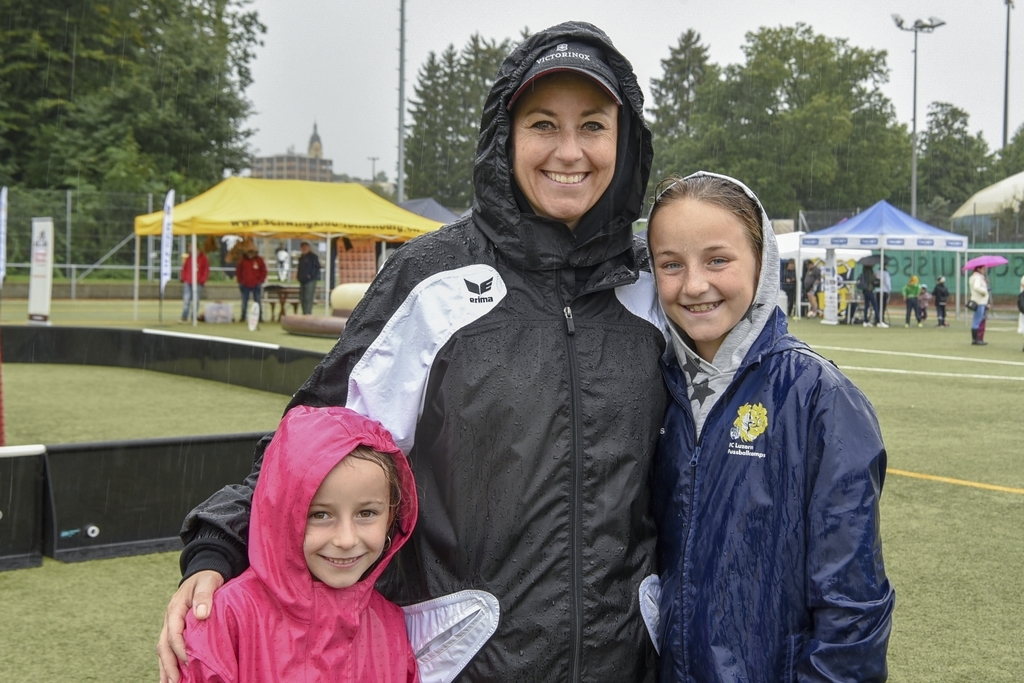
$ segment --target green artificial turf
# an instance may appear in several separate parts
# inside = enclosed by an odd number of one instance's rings
[[[179,580],[176,552],[67,564],[45,558],[41,567],[0,573],[0,679],[6,683],[77,682],[95,681],[132,683],[158,680],[155,646],[162,624],[162,613]]]
[[[1024,678],[1021,626],[1024,619],[1024,450],[1020,442],[1020,400],[1024,387],[1024,355],[1014,319],[1008,316],[990,321],[987,347],[974,347],[962,321],[944,329],[895,326],[888,329],[822,325],[814,320],[792,321],[791,329],[839,366],[867,395],[877,411],[887,449],[889,469],[882,498],[882,534],[886,568],[897,594],[889,656],[890,680],[899,683],[973,682],[1018,682]],[[157,679],[155,645],[165,605],[178,579],[176,553],[65,565],[48,559],[43,567],[0,573],[0,680],[7,682],[63,680],[141,681]],[[63,376],[55,388],[47,366],[3,366],[5,408],[11,421],[11,392],[35,391],[39,404],[9,425],[9,433],[49,433],[55,421],[84,423],[99,418],[97,408],[121,392],[106,385],[133,381],[120,376],[95,379],[70,387]],[[171,426],[156,411],[130,418],[132,435],[164,435],[215,423],[233,423],[255,413],[251,408],[232,413],[249,389],[239,394],[209,395],[200,412]],[[897,470],[1013,489],[998,491],[895,474]],[[267,395],[266,424],[253,429],[272,428],[286,397]],[[149,389],[167,379],[158,373],[141,373],[137,390],[150,397]],[[115,431],[129,430],[120,417],[139,409],[130,400],[109,423]],[[213,382],[171,377],[185,384],[171,393]],[[237,324],[237,336],[271,334],[271,326],[252,334]]]
[[[1024,534],[1024,448],[1020,440],[1020,396],[1024,394],[1024,351],[1015,325],[1008,319],[990,321],[987,347],[970,346],[970,332],[962,325],[945,328],[894,328],[830,327],[811,320],[791,323],[792,330],[833,361],[866,393],[877,411],[891,469],[1016,489],[1017,494],[888,474],[881,501],[883,549],[887,570],[897,595],[889,653],[890,680],[902,683],[1021,681],[1024,677],[1021,625],[1024,621]],[[879,371],[892,369],[924,374],[895,374]],[[981,374],[997,379],[966,377]]]
[[[150,371],[95,366],[6,363],[2,369],[6,445],[73,443],[177,436],[272,431],[276,426],[289,400],[289,396],[234,386],[224,383]]]

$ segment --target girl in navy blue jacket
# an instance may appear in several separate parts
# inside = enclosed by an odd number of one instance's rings
[[[879,530],[879,500],[887,457],[874,412],[868,400],[837,368],[787,332],[786,315],[777,308],[779,259],[774,233],[756,195],[736,180],[703,172],[662,183],[650,215],[648,236],[661,305],[669,320],[673,348],[666,355],[663,371],[672,397],[654,465],[654,501],[661,572],[660,627],[661,681],[670,682],[884,681],[887,675],[886,653],[895,595],[884,571]]]

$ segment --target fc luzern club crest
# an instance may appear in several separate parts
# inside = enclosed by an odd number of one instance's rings
[[[740,439],[745,442],[751,442],[765,431],[768,425],[767,412],[762,403],[752,404],[747,403],[738,408],[738,415],[730,431],[730,436],[734,439]]]

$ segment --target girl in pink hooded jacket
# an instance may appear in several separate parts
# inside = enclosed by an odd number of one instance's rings
[[[411,467],[389,433],[378,423],[345,408],[297,406],[286,414],[264,456],[263,470],[253,496],[249,550],[250,568],[215,594],[211,617],[200,622],[189,612],[185,634],[188,664],[181,667],[183,682],[226,683],[272,681],[329,681],[359,683],[417,682],[419,678],[401,609],[374,590],[374,583],[412,531],[417,515],[417,499]]]

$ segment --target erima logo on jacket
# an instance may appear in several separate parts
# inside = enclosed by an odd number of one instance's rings
[[[493,277],[480,283],[475,283],[469,280],[464,280],[467,287],[470,292],[479,296],[469,298],[470,303],[488,303],[493,302],[493,297],[486,297],[481,296],[492,289]]]

